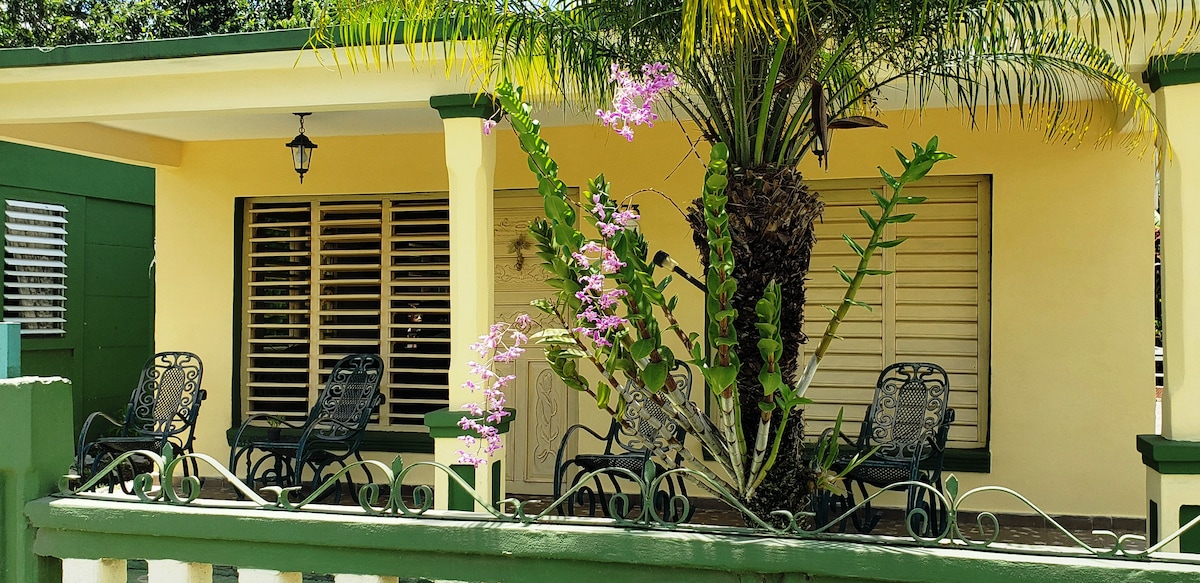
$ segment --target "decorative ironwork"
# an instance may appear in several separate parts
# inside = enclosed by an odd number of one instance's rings
[[[1072,541],[1076,548],[1022,546],[1019,551],[1026,554],[1085,556],[1126,560],[1159,560],[1200,565],[1200,556],[1154,556],[1200,522],[1199,516],[1147,549],[1134,549],[1131,542],[1145,543],[1145,537],[1135,534],[1119,535],[1106,529],[1091,532],[1109,543],[1106,547],[1086,543],[1018,492],[999,486],[982,486],[959,494],[959,482],[953,474],[946,479],[945,494],[922,482],[904,482],[885,486],[824,527],[806,528],[812,513],[772,512],[767,519],[753,513],[726,490],[702,474],[689,469],[673,469],[659,474],[651,463],[642,476],[624,468],[607,468],[591,472],[537,513],[527,509],[531,502],[508,497],[494,506],[446,465],[433,462],[420,462],[406,466],[398,456],[390,466],[374,460],[354,462],[342,468],[298,501],[300,487],[265,487],[260,492],[275,497],[272,501],[250,488],[214,458],[197,452],[177,456],[169,445],[161,454],[146,450],[130,451],[117,457],[97,475],[72,489],[81,477],[71,474],[60,479],[60,495],[113,501],[117,495],[93,490],[104,485],[103,477],[134,455],[148,459],[154,470],[133,477],[131,492],[143,503],[188,505],[198,501],[202,482],[194,475],[175,476],[181,465],[200,462],[208,466],[232,486],[243,500],[203,500],[204,508],[260,508],[266,511],[296,511],[410,518],[430,517],[478,521],[482,519],[525,524],[548,523],[565,524],[585,522],[592,526],[606,523],[626,529],[675,530],[705,533],[885,542],[889,544],[948,545],[980,550],[991,549],[1000,537],[1001,525],[994,512],[979,512],[975,522],[981,538],[972,538],[957,524],[961,506],[976,494],[999,493],[1015,498]],[[703,485],[745,518],[746,527],[688,524],[674,518],[690,515],[691,504],[685,495],[674,495],[670,500],[670,511],[665,513],[654,505],[635,506],[627,493],[614,493],[606,502],[611,519],[586,519],[558,515],[557,510],[589,482],[605,475],[616,476],[636,484],[643,499],[660,490],[665,480],[686,478]],[[835,524],[886,491],[922,488],[947,508],[949,520],[942,530],[929,536],[918,534],[930,517],[921,507],[908,512],[905,523],[909,538],[839,535],[829,531]],[[424,473],[424,467],[443,473],[484,508],[486,513],[433,511],[433,491],[428,485],[415,485],[407,502],[400,493],[410,473]],[[344,475],[355,469],[373,471],[386,478],[385,482],[364,484],[358,491],[359,507],[314,505],[331,488],[338,487]],[[1001,544],[995,549],[1011,552],[1015,549]]]

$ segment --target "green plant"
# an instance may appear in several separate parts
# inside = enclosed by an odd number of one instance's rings
[[[641,233],[619,227],[627,221],[602,174],[589,182],[578,211],[558,173],[558,168],[519,88],[503,82],[495,93],[516,132],[545,203],[546,219],[533,222],[530,229],[549,277],[547,283],[558,290],[553,301],[535,302],[535,306],[558,319],[563,326],[533,335],[545,348],[549,365],[568,387],[588,393],[613,414],[639,397],[653,399],[667,413],[671,424],[659,424],[661,441],[655,452],[658,462],[671,468],[678,453],[687,467],[741,497],[750,500],[778,458],[784,427],[773,430],[776,410],[785,424],[791,412],[810,401],[803,396],[821,358],[812,359],[799,384],[783,382],[779,284],[770,281],[755,308],[757,343],[744,349],[733,322],[738,316],[732,300],[738,289],[725,195],[729,150],[719,143],[712,148],[702,188],[709,254],[706,305],[709,325],[703,338],[713,349],[706,358],[699,334],[682,331],[674,314],[678,298],[667,296],[670,275],[657,280]],[[904,171],[897,177],[880,168],[892,196],[871,192],[882,212],[876,217],[865,210],[860,211],[873,234],[863,246],[847,235],[844,239],[861,259],[852,276],[839,269],[848,286],[845,296],[823,336],[818,355],[823,355],[850,307],[866,305],[854,299],[864,277],[890,273],[869,268],[875,250],[900,245],[904,239],[882,240],[885,225],[910,221],[915,215],[895,213],[901,205],[920,204],[924,199],[902,195],[905,186],[924,177],[937,162],[954,157],[938,150],[936,136],[925,147],[915,144],[912,160],[897,152]],[[678,357],[699,368],[717,404],[716,421],[709,419],[685,396],[668,373]],[[746,445],[739,394],[747,389],[739,374],[741,360],[752,351],[766,363],[757,376],[759,413],[752,448]],[[712,472],[676,440],[668,425],[680,426],[701,443],[723,471],[723,476]],[[664,341],[664,333],[674,334],[688,352],[677,357]],[[591,362],[603,380],[592,384],[580,370],[581,361]],[[824,486],[834,484],[826,474],[837,456],[822,451]],[[599,231],[600,238],[590,238],[581,231],[585,223]],[[659,314],[668,323],[664,330],[659,321]]]

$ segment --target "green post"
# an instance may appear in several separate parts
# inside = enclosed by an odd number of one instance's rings
[[[15,583],[50,583],[61,580],[61,565],[56,558],[34,556],[32,551],[35,531],[26,518],[24,510],[25,504],[56,491],[59,478],[67,472],[73,459],[72,412],[72,392],[69,381],[56,377],[43,378],[24,377],[0,380],[0,423],[4,437],[0,442],[0,581]]]
[[[21,376],[21,347],[20,324],[11,322],[0,322],[0,362],[3,366],[4,376],[0,378],[15,378]]]

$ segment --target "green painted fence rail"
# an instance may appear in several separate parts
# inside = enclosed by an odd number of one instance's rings
[[[390,516],[359,516],[312,512],[296,513],[258,509],[207,508],[48,497],[32,501],[24,508],[37,534],[33,549],[38,555],[82,559],[164,559],[279,571],[431,578],[441,580],[536,583],[568,581],[586,583],[687,581],[691,583],[768,581],[787,582],[1085,582],[1159,582],[1200,580],[1199,565],[1171,563],[1169,555],[1145,562],[1063,556],[1053,557],[951,548],[660,531],[633,531],[609,526],[574,524],[528,524],[482,521],[438,519],[436,514],[415,519]]]

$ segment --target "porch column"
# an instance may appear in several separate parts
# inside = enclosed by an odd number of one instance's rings
[[[1147,467],[1148,539],[1152,545],[1171,535],[1190,519],[1200,514],[1200,133],[1196,132],[1200,118],[1200,55],[1186,55],[1181,57],[1151,59],[1145,79],[1155,93],[1157,114],[1166,127],[1172,151],[1159,151],[1161,192],[1160,207],[1165,385],[1162,401],[1162,435],[1138,435],[1138,448]],[[1200,552],[1200,526],[1169,543],[1168,551]]]
[[[502,458],[498,457],[479,469],[458,463],[458,451],[464,446],[456,437],[465,433],[456,425],[463,415],[462,404],[479,401],[479,396],[461,387],[471,377],[467,363],[480,358],[468,347],[494,323],[493,306],[494,259],[493,182],[495,163],[495,138],[483,134],[484,122],[496,112],[489,95],[460,94],[431,97],[430,106],[437,109],[443,121],[447,170],[449,179],[450,234],[450,335],[449,408],[427,414],[425,421],[435,442],[435,460],[448,466],[484,500],[495,501],[502,499],[504,486]],[[434,473],[435,509],[482,510],[457,483],[440,471]]]

